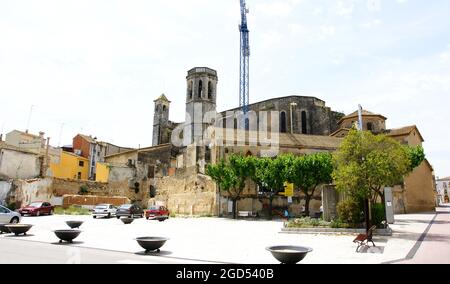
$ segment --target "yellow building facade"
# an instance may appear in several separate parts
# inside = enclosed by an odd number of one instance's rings
[[[61,151],[60,160],[59,158],[59,163],[55,162],[50,163],[51,176],[58,178],[80,180],[87,180],[89,171],[89,160],[85,158],[81,157],[69,152]]]
[[[100,163],[99,161],[96,165],[96,182],[108,183],[109,173],[109,165],[105,163]]]

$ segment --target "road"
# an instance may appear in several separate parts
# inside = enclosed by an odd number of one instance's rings
[[[33,241],[29,241],[17,238],[2,238],[0,242],[0,264],[185,264],[191,262],[187,260],[167,257],[149,256],[142,256],[138,254],[104,250],[71,246],[62,244],[51,244]]]
[[[406,260],[397,262],[401,264],[450,264],[450,204],[436,209],[438,210],[435,218],[422,235],[408,255]]]

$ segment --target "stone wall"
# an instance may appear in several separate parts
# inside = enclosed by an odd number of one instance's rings
[[[6,149],[0,149],[0,175],[8,177],[14,179],[26,179],[35,178],[40,175],[41,167],[41,163],[38,155],[17,151]]]
[[[46,201],[50,202],[53,196],[52,178],[47,178],[43,179],[23,180],[15,180],[12,187],[13,193],[8,203],[16,203],[16,206],[19,207],[23,206],[35,201]]]
[[[0,181],[0,205],[5,205],[7,204],[6,199],[9,193],[10,193],[11,187],[12,186],[11,182],[5,181]]]
[[[109,198],[112,197],[127,198],[120,192],[116,192],[110,191],[108,185],[104,183],[99,183],[88,181],[69,180],[53,178],[46,178],[44,179],[22,180],[15,180],[12,186],[9,203],[15,202],[19,207],[34,201],[46,201],[51,202],[66,195],[78,195],[81,186],[87,186],[89,192],[88,195],[83,195],[87,198],[94,197],[105,197]]]
[[[325,102],[319,99],[313,97],[293,96],[287,96],[289,97],[276,98],[249,105],[250,111],[255,111],[258,117],[259,111],[275,111],[284,112],[286,115],[286,128],[287,132],[291,132],[291,123],[294,134],[296,134],[329,135],[338,129],[337,121],[344,116],[342,114],[337,112],[333,112],[330,108],[326,106]],[[298,105],[292,108],[292,122],[291,119],[291,103],[295,103]],[[306,121],[302,121],[302,113],[305,112],[306,117]],[[222,112],[222,116],[226,116],[226,112]],[[238,111],[238,109],[233,109],[232,111]],[[306,129],[302,128],[306,125]]]
[[[155,185],[157,192],[156,198],[153,198],[148,201],[148,205],[162,204],[168,207],[169,211],[172,213],[183,215],[217,215],[216,199],[217,199],[215,183],[208,177],[203,175],[192,175],[185,177],[167,177],[157,180]]]
[[[125,197],[119,197],[99,196],[95,196],[75,195],[63,195],[63,202],[62,207],[67,208],[73,205],[81,206],[87,208],[92,208],[99,204],[111,204],[117,206],[124,204],[130,203],[129,199]]]

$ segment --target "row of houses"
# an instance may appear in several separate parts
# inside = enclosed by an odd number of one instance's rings
[[[13,130],[5,135],[5,141],[0,135],[0,178],[4,180],[13,179],[30,179],[40,177],[51,177],[65,179],[98,181],[99,182],[107,182],[107,166],[104,162],[106,156],[128,151],[133,149],[118,146],[105,142],[98,141],[95,137],[79,134],[73,138],[73,144],[57,148],[50,145],[50,138],[44,138],[45,133],[41,132],[37,135],[17,130]]]

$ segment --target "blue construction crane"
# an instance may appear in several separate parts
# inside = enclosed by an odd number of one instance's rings
[[[247,14],[250,11],[246,8],[246,4],[245,0],[240,0],[241,14],[241,24],[239,25],[240,35],[240,105],[245,115],[249,110],[249,63],[250,53],[249,36],[249,32],[247,24]]]

